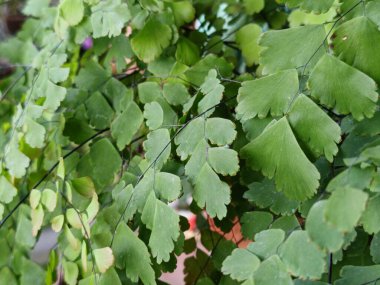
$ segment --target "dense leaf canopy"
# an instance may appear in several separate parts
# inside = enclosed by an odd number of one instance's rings
[[[185,284],[304,285],[374,285],[380,282],[380,114],[378,99],[378,85],[380,81],[380,0],[60,0],[11,0],[0,3],[6,14],[4,23],[10,25],[13,14],[22,11],[23,26],[0,43],[0,284],[164,284],[164,273],[173,272],[184,255]],[[38,264],[31,253],[50,228],[57,234],[57,245],[50,249],[48,264]]]

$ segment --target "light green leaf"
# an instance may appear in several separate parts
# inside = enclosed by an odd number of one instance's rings
[[[79,215],[75,209],[71,208],[68,208],[66,212],[66,218],[69,224],[73,227],[77,229],[81,229],[82,227],[81,217]]]
[[[277,255],[273,255],[266,260],[261,263],[259,267],[254,274],[254,285],[266,285],[270,284],[283,285],[293,285],[292,279],[288,272],[286,267],[279,257]]]
[[[215,172],[224,176],[230,175],[231,176],[235,176],[239,169],[239,164],[238,153],[234,150],[222,147],[217,147],[215,148],[208,148],[207,152],[208,156],[208,161]]]
[[[371,243],[370,247],[370,251],[372,258],[373,261],[378,264],[380,263],[380,232],[378,232],[378,233],[374,235],[372,240]]]
[[[238,104],[236,108],[236,112],[239,119],[243,121],[256,117],[263,118],[269,114],[274,117],[283,115],[288,109],[292,98],[297,94],[299,86],[298,79],[298,75],[296,70],[292,69],[293,70],[287,70],[255,80],[247,81],[243,82],[241,87],[239,89],[238,99]]]
[[[237,132],[236,132],[235,128],[235,124],[230,120],[222,118],[208,118],[206,121],[206,136],[209,141],[213,144],[220,145],[218,146],[223,146],[228,144],[232,144],[236,137]]]
[[[298,138],[308,147],[315,157],[319,157],[320,155],[324,154],[329,161],[332,162],[333,156],[337,154],[338,150],[337,144],[340,140],[340,126],[336,123],[311,100],[301,93],[295,101],[289,113],[288,118],[290,124],[297,138]]]
[[[153,18],[152,18],[146,22],[142,30],[137,33],[131,40],[131,46],[133,50],[139,58],[145,62],[150,62],[159,57],[164,49],[169,46],[172,35],[172,31],[168,26]]]
[[[149,133],[145,142],[144,140],[143,146],[145,150],[145,156],[149,163],[154,163],[153,167],[157,169],[161,169],[162,167],[168,159],[170,155],[171,150],[170,139],[170,135],[168,129],[159,129]]]
[[[364,16],[357,17],[345,22],[337,28],[334,34],[334,38],[332,42],[335,55],[348,64],[360,70],[373,78],[378,84],[380,81],[380,71],[377,64],[380,60],[380,50],[376,48],[380,43],[380,33],[377,26],[368,18]],[[371,90],[373,86],[371,83]]]
[[[268,126],[260,136],[241,149],[241,155],[254,170],[261,170],[263,174],[269,178],[275,177],[277,190],[284,192],[286,196],[293,199],[300,200],[304,200],[314,194],[319,184],[318,180],[320,177],[319,173],[315,166],[309,161],[298,144],[286,118],[285,117]]]
[[[39,17],[43,15],[47,7],[48,9],[50,1],[51,0],[30,0],[25,2],[25,5],[22,10],[23,14],[36,17]]]
[[[178,1],[176,2],[169,2],[168,5],[172,8],[175,21],[175,22],[178,27],[181,26],[186,23],[190,23],[194,18],[195,16],[195,12],[196,12],[190,1]]]
[[[77,284],[77,280],[79,272],[79,270],[77,264],[73,262],[67,261],[64,260],[63,263],[64,281],[69,285],[73,285]]]
[[[108,247],[106,247],[104,248],[94,249],[93,252],[96,264],[100,272],[102,273],[106,272],[108,268],[109,268],[113,265],[114,261],[114,257],[112,251],[112,249]]]
[[[60,3],[59,7],[59,11],[60,15],[70,26],[74,26],[80,23],[84,15],[84,8],[83,1],[81,0],[64,0]]]
[[[363,225],[364,230],[370,234],[376,233],[380,231],[380,210],[379,212],[380,206],[380,196],[379,194],[369,199],[365,210],[362,216],[361,221]]]
[[[375,285],[379,277],[380,265],[364,266],[354,266],[348,265],[343,267],[340,274],[341,278],[337,280],[334,284],[337,285],[355,285],[362,284]]]
[[[173,201],[178,198],[181,192],[182,187],[180,178],[176,175],[170,173],[162,172],[158,172],[160,173],[156,173],[154,189],[156,193],[157,198],[162,199],[162,198],[170,202]]]
[[[111,133],[113,137],[117,139],[117,145],[120,150],[124,149],[126,145],[128,145],[131,141],[140,128],[143,121],[143,115],[138,105],[134,102],[130,102],[123,112],[115,118],[111,125]]]
[[[280,229],[268,229],[270,230],[265,230],[255,235],[255,241],[247,246],[249,250],[262,259],[266,259],[273,255],[277,254],[278,248],[283,242],[285,238],[285,232]]]
[[[182,105],[186,103],[189,100],[190,96],[186,87],[182,84],[173,82],[174,83],[168,82],[170,83],[166,83],[163,87],[163,94],[168,103],[175,106],[178,105]]]
[[[32,209],[36,209],[40,202],[41,195],[41,191],[37,189],[32,189],[29,196],[30,205]],[[0,189],[2,189],[5,187],[1,187]],[[0,178],[0,182],[1,180],[3,178]],[[2,201],[3,202],[1,198],[0,201]]]
[[[123,28],[125,24],[130,18],[130,13],[128,7],[126,3],[121,3],[121,0],[108,0],[104,1],[100,1],[97,5],[91,7],[91,22],[93,30],[93,37],[96,38],[108,36],[109,37],[114,37],[120,35]]]
[[[200,114],[208,111],[204,116],[209,116],[214,112],[212,110],[208,110],[219,103],[223,97],[224,87],[217,78],[217,73],[215,69],[211,69],[209,72],[200,88],[200,89],[204,96],[198,104],[198,113]]]
[[[243,0],[243,3],[246,10],[248,14],[252,15],[252,14],[260,12],[263,8],[264,8],[265,4],[264,0]]]
[[[180,156],[181,160],[186,160],[190,154],[192,154],[200,141],[200,140],[204,138],[204,118],[200,117],[193,120],[176,136],[174,141],[178,146],[176,150],[178,156]]]
[[[48,210],[48,211],[53,212],[56,207],[57,203],[57,193],[54,191],[50,189],[45,189],[42,191],[41,202]]]
[[[53,230],[53,231],[57,232],[57,233],[61,231],[64,221],[64,217],[63,215],[59,215],[55,217],[51,220],[51,226]]]
[[[365,117],[372,117],[376,109],[376,102],[378,97],[376,83],[370,77],[336,58],[330,55],[325,55],[319,61],[310,75],[309,84],[311,91],[311,96],[319,100],[324,105],[330,108],[334,108],[338,113],[345,114],[351,113],[356,120],[361,120]]]
[[[32,209],[31,211],[31,215],[32,229],[32,234],[34,237],[37,236],[38,232],[41,228],[43,221],[44,216],[44,212],[41,203],[36,209]]]
[[[190,159],[189,160],[185,166],[185,173],[190,179],[193,183],[194,183],[203,166],[207,161],[208,152],[209,146],[206,141],[207,140],[201,139],[198,144],[196,148],[193,152]]]
[[[306,221],[305,228],[309,235],[310,239],[318,245],[323,249],[325,249],[329,252],[335,252],[339,250],[343,245],[344,239],[344,235],[325,221],[324,214],[327,204],[327,200],[322,200],[324,201],[319,201],[314,204],[309,211]]]
[[[8,145],[8,150],[5,154],[5,165],[8,169],[10,174],[16,177],[16,178],[20,178],[24,176],[26,172],[26,168],[29,166],[30,160],[27,156],[18,149],[18,144],[17,142],[14,138]],[[16,133],[14,137],[18,137]]]
[[[180,230],[179,225],[179,216],[172,208],[156,198],[153,192],[151,193],[147,200],[141,217],[142,221],[151,231],[149,242],[149,246],[152,252],[152,256],[156,258],[159,264],[163,261],[168,261],[170,257],[170,253],[174,250],[174,242],[178,239]]]
[[[325,214],[325,219],[340,231],[345,232],[351,231],[357,224],[361,216],[365,209],[366,201],[367,203],[368,194],[360,190],[352,188],[342,188],[335,190],[327,201],[327,202],[324,214]]]
[[[269,31],[263,34],[259,41],[259,45],[263,48],[260,54],[260,62],[263,67],[263,74],[269,74],[281,70],[301,67],[308,63],[307,70],[313,67],[320,57],[325,53],[325,49],[323,47],[319,48],[326,35],[325,30],[323,25],[311,25],[276,31]],[[314,53],[318,48],[318,52]],[[311,57],[312,57],[309,63],[308,62]]]
[[[7,204],[11,202],[12,202],[13,198],[17,195],[17,190],[8,180],[5,176],[0,176],[0,202]]]
[[[158,128],[162,125],[163,121],[163,111],[160,105],[156,102],[153,102],[145,104],[144,109],[144,116],[146,119],[146,124],[149,128],[150,130],[154,130]]]
[[[366,7],[366,11],[365,12],[367,17],[378,26],[380,27],[380,12],[379,14],[380,8],[380,2],[379,0],[375,0],[373,1],[367,2]]]
[[[255,24],[248,24],[239,29],[236,33],[236,42],[239,47],[242,51],[247,66],[251,66],[258,63],[260,47],[259,48],[258,41],[259,37],[262,31],[261,27]],[[257,0],[252,1],[257,3]],[[247,2],[247,0],[244,1]],[[262,1],[264,0],[259,0]]]
[[[195,185],[193,197],[197,203],[199,207],[203,208],[205,207],[208,214],[212,217],[216,216],[220,219],[226,216],[227,212],[226,205],[230,203],[230,189],[227,183],[223,182],[206,162],[201,169],[198,175],[195,179]]]
[[[256,234],[263,231],[264,230],[268,229],[269,225],[271,224],[273,220],[273,215],[268,212],[258,211],[255,211],[251,212],[245,212],[241,218],[240,220],[241,226],[241,231],[244,237],[252,240]]]
[[[28,144],[33,148],[41,148],[44,146],[44,142],[45,136],[46,131],[44,127],[32,119],[28,117],[25,120],[25,124],[26,130],[25,139]]]
[[[291,233],[280,249],[280,253],[279,254],[287,268],[287,271],[296,276],[300,277],[304,279],[308,278],[312,278],[319,279],[324,272],[326,264],[325,259],[325,255],[317,246],[317,245],[310,241],[307,232],[299,230]]]
[[[115,256],[116,266],[120,268],[125,268],[127,277],[133,282],[138,282],[139,277],[143,283],[148,285],[152,284],[156,284],[155,279],[155,274],[152,268],[150,257],[148,250],[144,242],[139,239],[125,223],[121,223],[116,230],[114,242],[112,248]]]
[[[259,258],[248,250],[239,248],[234,250],[230,256],[225,259],[223,263],[222,270],[223,274],[229,275],[235,280],[239,281],[243,281],[249,279],[253,277],[255,272],[260,266],[260,262]]]

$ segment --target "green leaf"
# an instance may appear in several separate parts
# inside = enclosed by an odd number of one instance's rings
[[[96,5],[91,7],[91,22],[93,30],[93,37],[96,38],[108,36],[109,37],[114,37],[120,35],[122,29],[127,21],[130,20],[130,13],[127,4],[121,2],[121,0],[107,0],[105,1],[101,1]]]
[[[176,175],[170,173],[160,172],[156,174],[154,188],[156,194],[159,199],[164,199],[170,202],[173,201],[178,198],[181,192],[182,187],[180,178]]]
[[[254,285],[265,285],[269,284],[286,285],[293,285],[293,282],[289,274],[285,265],[277,255],[273,255],[266,260],[261,263],[259,267],[254,274]]]
[[[337,285],[355,285],[362,284],[375,285],[379,277],[380,265],[364,266],[352,266],[348,265],[343,267],[341,271],[341,278],[337,280],[334,284]]]
[[[104,138],[92,144],[89,153],[82,157],[78,165],[78,171],[80,176],[90,176],[98,189],[98,191],[103,189],[104,186],[113,181],[115,175],[120,169],[122,161],[118,153],[112,144],[108,139]]]
[[[149,242],[149,246],[152,252],[152,256],[156,258],[159,265],[162,261],[169,262],[170,254],[174,248],[174,242],[178,239],[180,230],[179,225],[179,216],[173,209],[155,197],[154,193],[151,193],[147,200],[141,217],[142,221],[151,231]],[[165,226],[163,226],[163,221],[165,221]]]
[[[287,198],[282,192],[278,192],[275,185],[273,181],[266,179],[261,183],[257,183],[255,182],[247,186],[250,190],[245,192],[243,197],[249,201],[256,204],[259,208],[265,208],[269,207],[272,212],[276,214],[289,215],[295,212],[299,205],[299,202]]]
[[[324,201],[319,201],[314,204],[309,211],[306,221],[305,228],[309,235],[310,239],[318,245],[323,249],[325,249],[329,252],[335,252],[339,250],[343,245],[344,239],[344,235],[339,231],[325,221],[324,215],[327,204],[327,200],[322,200]]]
[[[198,144],[204,137],[204,118],[200,117],[193,120],[176,136],[174,141],[178,146],[176,150],[177,155],[180,156],[181,160],[186,160],[190,154],[192,154],[196,148]]]
[[[38,236],[37,235],[42,226],[43,221],[44,217],[44,213],[41,203],[36,209],[32,209],[31,212],[32,231],[32,235],[34,236]]]
[[[27,130],[25,135],[25,139],[26,141],[31,147],[36,148],[41,148],[44,146],[44,142],[45,136],[46,131],[44,127],[29,117],[26,117],[25,122],[25,126]]]
[[[162,125],[163,121],[163,111],[160,105],[156,102],[153,102],[145,104],[144,109],[144,116],[146,119],[146,124],[149,128],[150,130],[154,130],[158,128]]]
[[[248,14],[252,15],[252,14],[260,12],[263,8],[264,8],[265,4],[264,0],[243,0],[243,3],[246,10]]]
[[[195,12],[196,12],[190,1],[179,1],[175,2],[168,3],[168,5],[172,8],[175,21],[175,22],[177,26],[181,26],[186,23],[190,23],[194,18],[195,16]]]
[[[0,202],[7,204],[9,204],[17,194],[17,189],[8,181],[6,177],[2,176],[0,176]]]
[[[224,146],[228,144],[232,144],[232,143],[235,139],[237,133],[235,129],[235,125],[232,121],[222,118],[208,118],[206,121],[206,127],[205,125],[206,131],[205,129],[207,139],[213,144],[215,144],[219,146]]]
[[[206,116],[210,116],[214,111],[209,109],[218,104],[219,104],[223,97],[224,87],[217,78],[217,73],[215,69],[211,69],[209,72],[200,88],[200,89],[204,96],[198,104],[198,113],[201,114],[207,111]]]
[[[247,66],[251,66],[258,63],[259,59],[259,54],[260,48],[258,44],[258,40],[262,30],[261,27],[255,24],[248,24],[239,29],[236,33],[236,42],[239,47],[242,51]],[[250,0],[245,0],[246,3]],[[254,0],[253,2],[258,2]]]
[[[114,257],[111,248],[107,247],[104,248],[94,249],[93,252],[96,264],[100,272],[102,273],[106,272],[108,268],[109,268],[113,265],[114,261]]]
[[[79,73],[75,79],[75,84],[81,89],[91,91],[98,91],[99,87],[110,79],[111,75],[97,63],[95,61],[89,60],[84,67],[80,69]]]
[[[84,8],[83,1],[81,0],[64,0],[60,3],[59,7],[59,11],[60,15],[70,26],[74,26],[80,23],[84,15]]]
[[[299,230],[291,233],[280,249],[280,253],[279,254],[287,268],[287,271],[296,276],[303,278],[315,278],[317,279],[321,277],[322,273],[324,273],[326,264],[325,259],[325,254],[313,243],[309,239],[307,232]]]
[[[41,191],[37,189],[32,189],[29,196],[30,205],[32,209],[36,209],[40,202],[41,195]],[[4,189],[3,185],[2,187],[1,185],[0,189]],[[1,181],[3,177],[1,177],[0,180]],[[0,199],[1,202],[2,201],[4,199]]]
[[[238,153],[234,150],[222,147],[217,147],[215,148],[208,148],[207,152],[208,156],[208,160],[210,165],[214,170],[215,172],[224,176],[230,175],[231,176],[235,176],[239,169],[239,164]]]
[[[145,284],[155,284],[155,274],[152,268],[151,264],[150,255],[146,246],[143,241],[140,240],[125,223],[121,223],[116,230],[114,242],[112,248],[115,256],[116,262],[116,266],[120,268],[125,268],[127,277],[133,282],[138,282],[139,278]]]
[[[193,66],[184,73],[186,77],[190,82],[199,86],[203,83],[206,76],[207,76],[211,69],[217,69],[221,76],[227,78],[231,75],[232,69],[232,65],[226,59],[222,57],[218,57],[213,54],[209,54],[203,58],[199,61]]]
[[[248,239],[253,239],[253,238],[255,234],[267,229],[272,222],[273,220],[273,216],[269,212],[255,211],[253,212],[245,212],[241,218],[240,221],[242,225],[241,227],[241,231],[244,237]]]
[[[19,284],[22,285],[28,285],[32,284],[36,285],[40,285],[44,284],[45,271],[37,264],[34,262],[24,257],[22,257],[21,278],[20,276]]]
[[[137,33],[131,40],[131,45],[133,50],[139,58],[145,62],[150,62],[159,57],[165,48],[169,46],[172,35],[172,31],[168,26],[153,18],[152,18],[146,22],[142,30]]]
[[[222,272],[229,275],[234,279],[238,281],[243,281],[253,277],[254,276],[254,272],[258,269],[260,265],[260,261],[258,257],[249,251],[245,249],[235,249],[229,257],[227,257],[223,263]]]
[[[19,150],[17,141],[14,138],[8,145],[8,152],[5,153],[5,165],[8,169],[9,173],[17,178],[19,178],[23,177],[26,173],[26,168],[29,166],[30,160],[26,155]],[[14,137],[18,137],[16,133]]]
[[[342,114],[347,114],[351,113],[356,120],[361,120],[365,117],[372,117],[376,110],[376,102],[378,97],[376,83],[370,77],[356,69],[334,57],[330,55],[325,55],[319,61],[310,75],[309,84],[311,91],[311,96],[319,100],[324,105],[330,108],[334,108],[338,112]]]
[[[59,215],[55,217],[51,220],[51,226],[53,231],[57,232],[57,233],[61,231],[64,221],[64,215]]]
[[[177,47],[175,56],[177,60],[178,61],[186,65],[190,66],[198,62],[200,58],[200,50],[198,46],[194,43],[188,39],[181,36],[177,43]]]
[[[326,220],[339,230],[343,232],[347,232],[351,231],[357,224],[361,216],[365,209],[366,201],[367,203],[368,194],[360,190],[352,188],[342,188],[335,190],[327,201],[326,207],[324,212]]]
[[[46,208],[47,208],[49,212],[53,212],[56,207],[57,203],[57,193],[54,191],[50,189],[45,189],[42,191],[41,202]]]
[[[126,145],[127,145],[132,141],[133,137],[139,130],[143,121],[143,115],[139,107],[135,102],[130,102],[123,111],[122,113],[117,116],[114,120],[111,125],[111,133],[113,137],[117,140],[117,145],[120,150],[124,149]]]
[[[319,173],[315,166],[309,161],[299,146],[289,125],[285,117],[268,126],[260,136],[241,149],[241,155],[254,170],[261,170],[263,174],[269,178],[275,177],[276,186],[279,191],[284,191],[285,195],[296,200],[304,200],[314,194],[319,184],[318,180],[320,177]]]
[[[334,34],[334,38],[332,42],[334,50],[334,52],[340,59],[365,73],[374,79],[378,84],[380,81],[380,71],[376,63],[380,61],[380,50],[376,48],[380,43],[380,33],[377,26],[368,18],[364,16],[356,17],[344,23],[338,27]]]
[[[281,70],[301,67],[303,68],[308,63],[306,70],[308,70],[313,67],[320,57],[325,53],[325,49],[320,46],[324,41],[326,35],[325,30],[323,25],[310,25],[277,31],[268,31],[262,35],[259,41],[259,45],[263,48],[260,54],[260,63],[263,67],[263,74],[269,74]]]
[[[380,234],[378,231],[378,233],[374,235],[372,241],[371,240],[370,251],[371,254],[373,262],[379,264],[380,262]]]
[[[378,26],[380,26],[380,12],[379,14],[380,8],[380,1],[378,0],[373,0],[375,1],[371,1],[366,4],[365,12],[367,17]]]
[[[86,106],[87,112],[89,119],[91,125],[98,129],[103,129],[109,126],[112,120],[114,113],[111,107],[107,101],[101,93],[97,92],[92,94],[86,102]]]
[[[262,259],[266,259],[276,254],[277,254],[279,246],[282,244],[285,238],[285,232],[280,229],[271,229],[265,230],[260,232],[255,235],[255,241],[247,246],[249,250]]]
[[[39,17],[43,15],[45,11],[45,9],[49,7],[50,0],[28,0],[30,1],[26,1],[25,5],[22,10],[23,14],[36,17]]]
[[[303,94],[300,94],[292,106],[288,116],[289,122],[297,138],[298,138],[308,147],[315,157],[319,157],[320,155],[324,154],[329,161],[333,162],[333,156],[337,154],[338,150],[337,144],[340,140],[340,126],[336,123],[311,100]]]
[[[157,169],[161,169],[162,167],[168,159],[170,155],[171,149],[170,140],[170,135],[168,129],[159,129],[149,133],[145,142],[144,140],[143,146],[145,150],[145,156],[149,163],[154,163],[153,167]]]
[[[276,74],[268,76],[255,80],[247,81],[243,82],[238,94],[238,104],[236,108],[236,112],[239,119],[243,121],[256,117],[263,118],[269,114],[274,117],[283,115],[288,109],[292,98],[297,94],[299,86],[297,71],[293,69],[276,73]]]
[[[185,104],[190,98],[190,96],[186,87],[182,84],[173,82],[174,83],[168,82],[163,87],[163,95],[168,102],[170,104],[176,106]]]
[[[380,195],[375,195],[377,196],[372,197],[369,199],[364,212],[361,219],[361,222],[365,231],[370,234],[376,233],[380,231],[380,210],[379,212],[380,206]]]
[[[309,0],[303,0],[303,1],[301,5],[301,9],[305,10],[309,12],[312,12],[316,14],[319,14],[327,12],[332,6],[334,4],[334,0],[321,0],[317,1]]]
[[[208,214],[212,217],[216,216],[220,219],[226,216],[227,212],[226,205],[230,203],[230,190],[228,184],[220,180],[218,176],[206,162],[201,169],[198,175],[195,180],[195,185],[193,197],[197,203],[199,207],[203,208],[205,207]]]
[[[63,260],[63,264],[64,280],[67,284],[72,285],[73,285],[77,284],[77,280],[79,272],[79,270],[77,264],[73,262]]]

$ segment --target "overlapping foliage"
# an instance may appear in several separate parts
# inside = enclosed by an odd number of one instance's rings
[[[48,0],[28,0],[22,11],[28,18],[17,35],[0,44],[0,56],[15,65],[15,74],[1,81],[0,125],[0,208],[1,226],[0,279],[2,284],[51,284],[62,279],[68,284],[158,284],[161,274],[176,269],[176,257],[186,252],[185,271],[187,284],[353,284],[375,284],[380,278],[380,116],[377,87],[380,82],[380,0],[216,0],[166,0],[62,0],[57,7]],[[29,255],[44,229],[50,227],[58,234],[58,244],[51,252],[48,265],[42,267],[30,259]],[[189,226],[186,219],[170,206],[173,201],[185,206],[191,200],[189,209],[198,216],[196,237],[184,237]],[[248,247],[239,247],[242,242],[226,238],[238,222]],[[83,50],[80,45],[91,37],[93,48]],[[211,227],[210,218],[221,229],[217,232]]]

